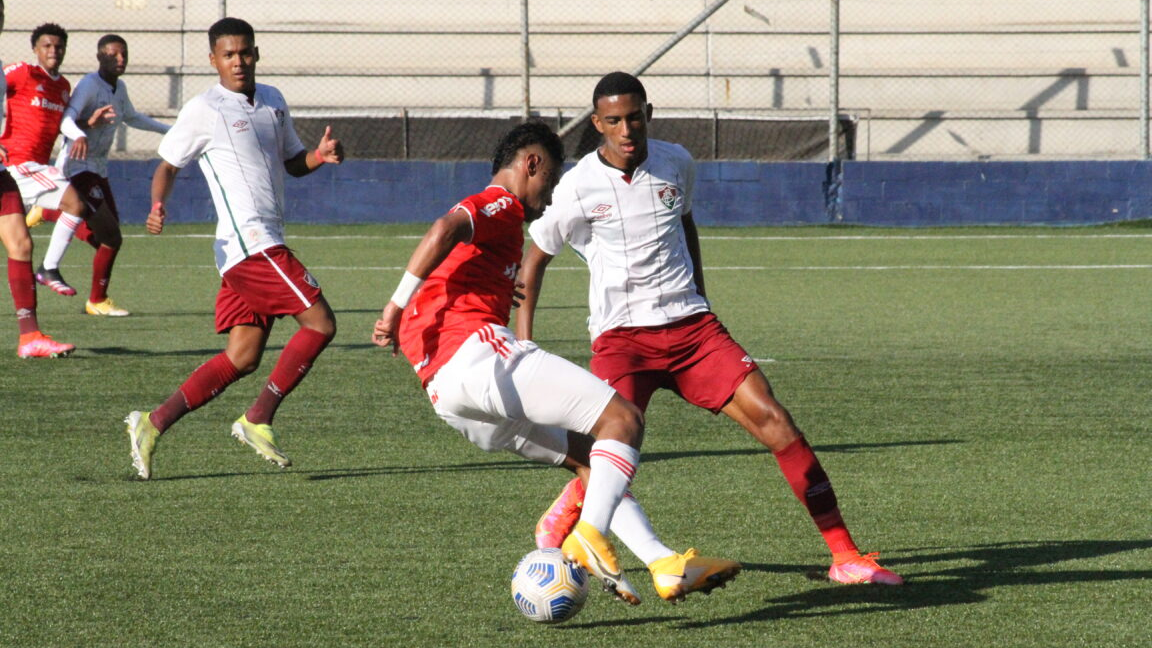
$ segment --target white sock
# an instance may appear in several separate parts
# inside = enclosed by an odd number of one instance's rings
[[[647,565],[659,559],[676,553],[658,539],[644,510],[629,492],[625,494],[612,517],[611,530],[637,558]]]
[[[62,212],[53,230],[50,240],[42,265],[45,269],[52,270],[58,269],[63,256],[68,248],[79,224],[83,222],[81,218]]]
[[[615,511],[620,503],[634,476],[640,455],[639,450],[616,440],[598,440],[593,445],[590,452],[590,470],[583,509],[580,519],[594,526],[602,533],[608,532]]]

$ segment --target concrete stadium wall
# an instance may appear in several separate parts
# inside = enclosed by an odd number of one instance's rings
[[[1004,162],[846,162],[838,175],[823,163],[719,162],[699,162],[694,211],[699,224],[721,226],[843,224],[908,227],[977,225],[1082,225],[1152,218],[1152,162],[1134,161]],[[288,180],[289,222],[329,223],[428,222],[441,215],[459,199],[482,188],[491,179],[487,162],[415,162],[354,160],[337,167],[328,166],[305,178]],[[155,161],[112,161],[109,175],[124,223],[142,224],[148,212],[150,181]],[[182,171],[170,202],[171,222],[212,222],[215,217],[207,187],[196,165]]]

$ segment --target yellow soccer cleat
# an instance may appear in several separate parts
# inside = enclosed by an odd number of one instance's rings
[[[601,580],[604,589],[620,599],[632,605],[638,605],[641,601],[636,591],[624,576],[619,567],[614,546],[600,531],[590,524],[582,520],[577,522],[563,543],[561,550],[567,559],[580,565],[586,569],[594,576]]]
[[[90,315],[114,317],[122,317],[130,315],[130,312],[117,306],[109,297],[103,301],[95,303],[91,301],[86,301],[85,308],[85,312]]]
[[[280,451],[276,444],[275,434],[269,424],[256,424],[250,423],[243,414],[232,426],[231,435],[241,442],[253,448],[260,456],[282,468],[292,466],[292,461]]]
[[[709,558],[698,555],[695,549],[690,549],[683,554],[678,553],[657,560],[649,565],[656,591],[662,599],[675,603],[684,600],[687,594],[698,591],[708,594],[715,588],[723,587],[741,571],[740,563],[723,559]]]
[[[151,463],[155,445],[160,433],[150,421],[147,412],[133,411],[126,417],[127,431],[130,441],[131,454],[134,466],[140,478],[147,481],[151,478]]]
[[[26,215],[26,227],[29,229],[35,228],[43,223],[43,208],[38,205],[34,205],[30,211]]]

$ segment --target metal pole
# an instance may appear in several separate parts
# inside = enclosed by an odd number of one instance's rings
[[[1140,87],[1141,91],[1140,104],[1140,134],[1142,159],[1150,159],[1149,128],[1149,76],[1150,72],[1149,65],[1149,0],[1141,0],[1141,24],[1140,28],[1141,50],[1141,63],[1140,70],[1141,78]]]
[[[531,108],[530,95],[530,60],[531,56],[529,46],[529,0],[521,0],[522,17],[521,32],[521,38],[523,65],[522,72],[523,108],[523,120],[527,121],[530,117]]]
[[[829,149],[828,158],[830,162],[834,162],[838,157],[838,136],[839,90],[839,33],[840,29],[839,18],[839,0],[831,0],[830,35],[829,66],[829,107],[830,111],[829,122]]]
[[[691,21],[678,31],[630,73],[639,76],[690,33],[706,20],[729,0],[716,0],[713,4],[707,7]],[[558,134],[562,137],[579,126],[594,112],[594,108],[586,108],[580,115],[561,128]]]

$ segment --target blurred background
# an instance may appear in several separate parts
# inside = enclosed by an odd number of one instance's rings
[[[286,94],[305,142],[315,138],[323,124],[334,123],[354,157],[384,159],[485,159],[498,132],[531,114],[565,129],[569,149],[588,150],[596,142],[584,118],[596,79],[613,69],[640,73],[656,111],[652,135],[685,143],[698,159],[809,160],[938,160],[1139,159],[1147,156],[1146,15],[1148,0],[955,0],[946,4],[916,0],[493,0],[355,0],[299,2],[260,0],[55,0],[50,3],[8,2],[0,55],[5,64],[32,58],[29,34],[39,22],[58,22],[71,33],[63,71],[74,83],[96,67],[95,42],[112,31],[128,39],[131,58],[125,80],[138,110],[171,119],[183,103],[215,82],[215,72],[208,64],[207,26],[225,14],[243,18],[255,25],[261,56],[259,81],[277,86]],[[117,141],[119,157],[152,157],[158,138],[129,129]]]

